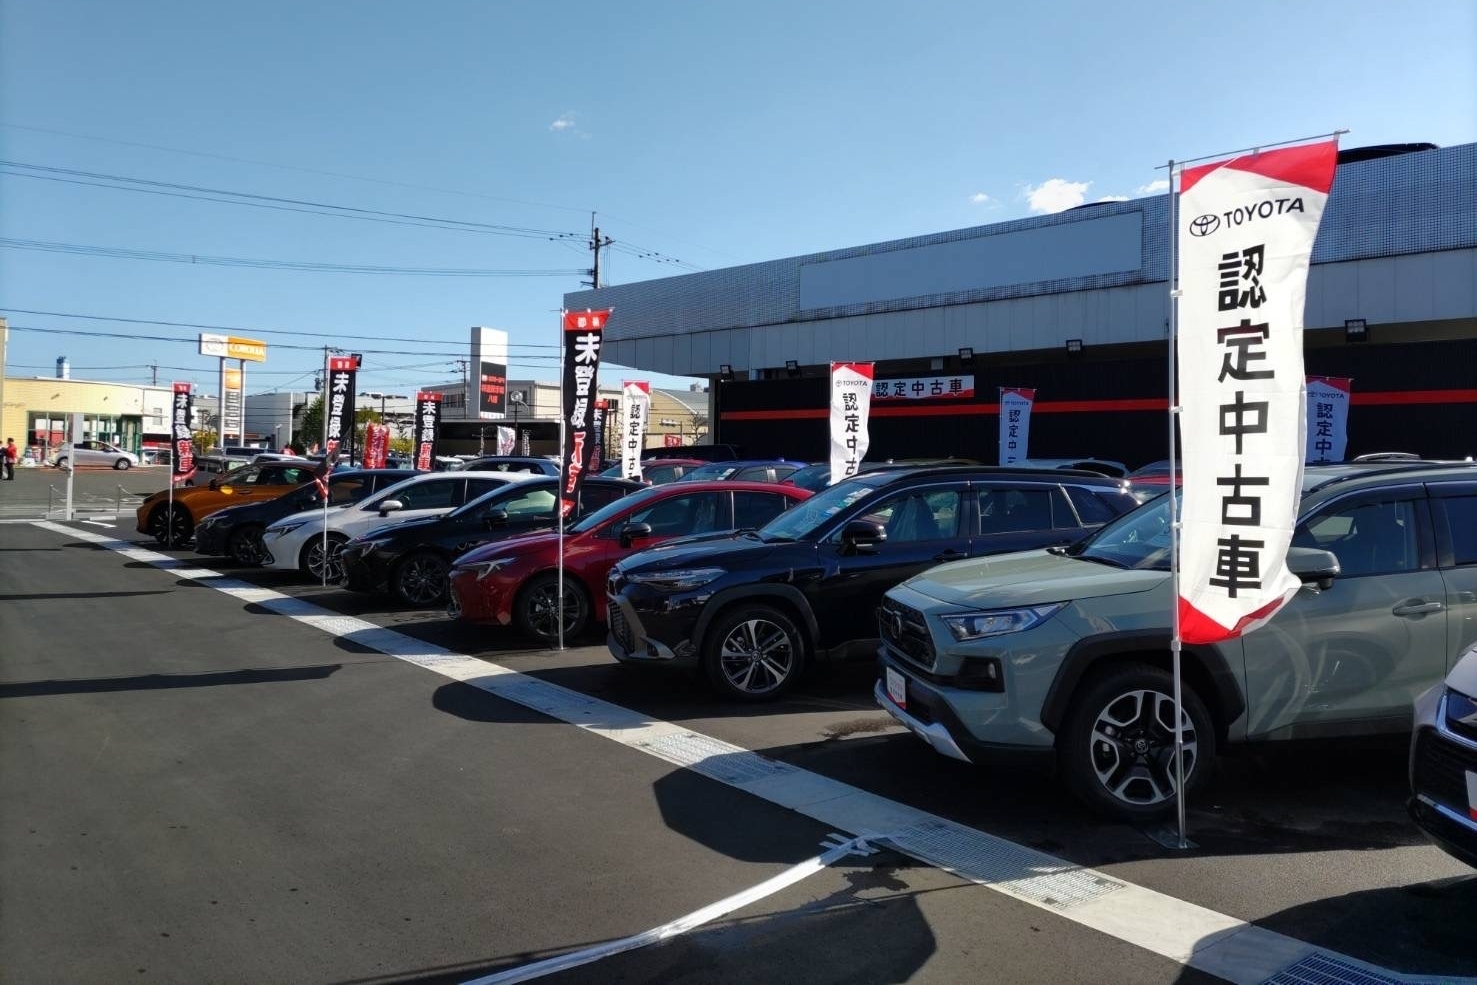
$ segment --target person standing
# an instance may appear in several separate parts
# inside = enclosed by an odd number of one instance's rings
[[[14,481],[14,469],[18,459],[18,450],[13,438],[8,438],[3,450],[0,454],[0,465],[3,465],[4,479]]]

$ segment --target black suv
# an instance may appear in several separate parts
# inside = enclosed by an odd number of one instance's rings
[[[537,476],[509,484],[477,498],[451,512],[374,529],[345,545],[341,554],[345,572],[345,588],[369,593],[386,589],[406,605],[429,606],[445,601],[448,589],[447,573],[456,557],[488,542],[556,527],[555,507],[559,479],[551,476]],[[578,516],[594,511],[647,486],[623,479],[589,476],[582,483]]]
[[[1138,505],[1120,481],[1085,473],[976,466],[932,466],[867,472],[838,483],[785,512],[757,531],[651,548],[616,564],[608,578],[609,649],[620,662],[701,666],[722,695],[742,700],[770,700],[787,689],[812,657],[874,656],[877,645],[875,612],[884,592],[899,582],[944,561],[1070,543]]]

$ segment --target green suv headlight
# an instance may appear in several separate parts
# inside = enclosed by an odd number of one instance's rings
[[[1062,602],[1052,605],[954,614],[941,617],[956,641],[962,642],[1019,632],[1035,627],[1049,618],[1063,607]]]
[[[725,574],[725,568],[709,567],[631,574],[627,575],[628,581],[668,591],[686,591],[703,586]]]

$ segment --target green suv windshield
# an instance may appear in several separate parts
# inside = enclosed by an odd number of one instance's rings
[[[1162,495],[1100,529],[1096,534],[1067,551],[1068,555],[1121,568],[1169,571],[1171,566],[1170,495]]]

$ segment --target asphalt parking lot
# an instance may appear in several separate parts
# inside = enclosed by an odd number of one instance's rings
[[[1165,848],[1162,834],[1089,816],[1049,776],[978,769],[944,759],[895,726],[872,702],[870,666],[825,668],[782,702],[755,708],[718,703],[699,680],[618,667],[594,638],[559,652],[530,649],[511,635],[178,550],[163,552],[105,509],[108,479],[83,474],[97,502],[86,523],[0,523],[0,785],[0,945],[8,981],[432,982],[476,980],[660,927],[782,875],[841,840],[868,834],[867,854],[852,854],[663,943],[556,973],[548,981],[1261,981],[1291,966],[1353,982],[1363,962],[1409,978],[1477,976],[1477,875],[1427,844],[1405,818],[1405,743],[1364,742],[1230,755],[1189,817],[1192,851]],[[961,859],[953,874],[919,859]],[[152,491],[142,472],[120,480]]]

